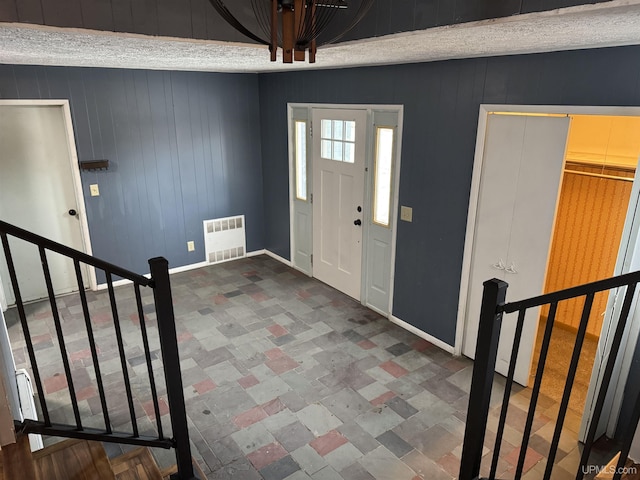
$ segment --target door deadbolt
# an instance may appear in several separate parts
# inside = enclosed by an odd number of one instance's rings
[[[77,211],[74,209],[70,209],[68,212],[70,216],[75,216],[77,215]]]

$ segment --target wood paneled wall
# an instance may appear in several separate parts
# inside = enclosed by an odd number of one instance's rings
[[[203,219],[246,214],[247,251],[264,249],[263,226],[262,166],[261,160],[258,85],[257,75],[247,75],[106,69],[40,67],[0,65],[0,99],[69,99],[79,161],[109,159],[110,165],[108,171],[87,171],[81,173],[93,251],[96,256],[141,273],[148,272],[147,258],[166,256],[172,268],[204,261]],[[99,184],[100,196],[92,197],[89,193],[90,184]],[[187,252],[187,244],[191,240],[195,241],[195,252]]]
[[[549,261],[545,292],[551,292],[605,278],[612,276],[614,270],[620,244],[631,193],[632,183],[628,181],[586,176],[566,171],[563,179]],[[558,306],[556,321],[564,325],[577,329],[580,321],[583,303],[582,298],[561,302]],[[604,294],[599,294],[595,298],[587,330],[589,334],[599,336],[608,297]],[[624,176],[633,178],[633,173],[624,173],[614,169],[605,169],[588,166],[574,167],[574,170],[611,175]]]
[[[260,76],[260,90],[265,208],[265,247],[289,259],[290,244],[289,229],[287,132],[286,102],[350,104],[403,104],[404,110],[399,204],[413,207],[413,222],[398,222],[393,315],[450,345],[455,343],[460,281],[480,104],[594,105],[640,105],[640,62],[636,61],[640,47],[626,47],[459,60],[405,65],[265,74]]]

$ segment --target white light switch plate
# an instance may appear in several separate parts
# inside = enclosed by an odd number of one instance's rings
[[[91,196],[98,196],[100,195],[99,191],[99,187],[98,184],[91,184],[90,187],[90,192]]]
[[[412,222],[412,207],[402,206],[401,207],[400,217],[402,221]]]
[[[188,251],[190,252],[195,250],[195,246],[194,241],[188,241],[187,244]]]

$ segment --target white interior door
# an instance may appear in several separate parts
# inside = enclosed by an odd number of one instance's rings
[[[13,106],[2,105],[0,109],[0,219],[79,250],[84,251],[80,221],[78,215],[69,215],[70,209],[78,211],[64,112],[61,106]],[[47,297],[47,291],[37,248],[9,236],[12,254],[18,275],[23,302]],[[61,294],[78,290],[73,262],[56,254],[47,254],[55,293]],[[10,306],[15,300],[3,253],[0,253],[0,276],[7,302]]]
[[[488,115],[487,126],[473,247],[463,353],[473,358],[475,354],[483,282],[493,277],[505,280],[509,285],[507,301],[515,301],[543,293],[547,261],[554,222],[569,124],[569,117]],[[531,310],[527,315],[514,377],[519,384],[527,385],[538,323],[538,311]],[[516,315],[504,316],[495,371],[507,375],[516,324]]]
[[[366,110],[313,109],[313,276],[358,300],[361,294],[362,244],[362,231],[364,200],[364,177],[366,150]]]

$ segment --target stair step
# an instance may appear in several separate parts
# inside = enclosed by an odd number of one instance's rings
[[[140,447],[119,456],[111,460],[111,464],[116,480],[163,480],[162,475],[155,461],[150,452],[147,448]]]
[[[84,440],[66,440],[32,453],[33,461],[36,471],[36,478],[43,480],[116,480],[105,450],[99,442],[91,442]]]
[[[7,445],[2,448],[0,457],[2,460],[0,463],[0,480],[5,479],[36,478],[35,470],[31,460],[31,451],[28,436],[20,434],[16,436],[16,443]]]

